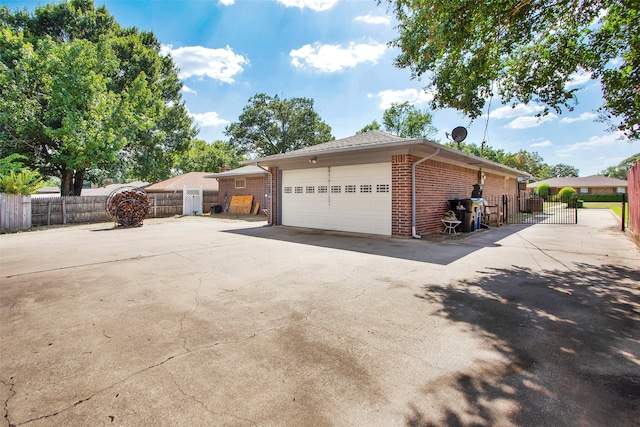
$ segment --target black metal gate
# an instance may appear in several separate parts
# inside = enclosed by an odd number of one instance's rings
[[[519,195],[504,195],[499,198],[485,198],[485,204],[488,204],[501,207],[502,219],[504,223],[511,224],[578,224],[578,206],[577,197],[564,201],[552,196],[547,199],[522,193]]]

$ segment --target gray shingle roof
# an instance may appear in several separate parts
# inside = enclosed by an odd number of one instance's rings
[[[290,158],[301,156],[346,150],[347,149],[373,147],[395,142],[412,141],[415,140],[400,137],[376,130],[372,130],[364,133],[324,143],[303,148],[293,151],[281,154],[274,155],[261,158],[262,161]]]
[[[553,188],[570,187],[581,187],[585,188],[587,187],[591,188],[598,187],[627,187],[627,181],[598,175],[592,175],[585,177],[576,177],[556,178],[552,178],[528,184],[527,188],[535,188],[544,183],[549,184],[549,186]]]
[[[257,166],[253,165],[248,165],[242,167],[224,172],[217,173],[211,174],[206,176],[206,178],[221,178],[241,176],[247,176],[266,175],[269,173],[261,168]]]

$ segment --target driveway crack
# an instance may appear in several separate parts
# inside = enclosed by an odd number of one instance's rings
[[[187,345],[187,338],[182,335],[183,331],[184,323],[185,320],[196,312],[199,307],[199,289],[194,290],[195,295],[194,300],[196,304],[194,308],[190,312],[185,312],[183,316],[180,320],[180,329],[178,334],[178,338],[182,339],[183,344],[183,348],[188,352],[190,351]]]
[[[174,375],[167,369],[163,365],[163,368],[167,374],[171,377],[171,380],[181,394],[190,399],[198,403],[204,410],[213,415],[217,416],[224,415],[232,417],[239,420],[248,422],[255,426],[257,424],[255,421],[248,419],[226,412],[219,413],[212,410],[203,402],[195,396],[188,393],[184,391],[180,385],[175,379]]]
[[[14,426],[10,421],[9,417],[8,404],[9,400],[16,394],[14,387],[15,383],[11,381],[11,382],[8,383],[0,379],[0,383],[4,385],[9,387],[10,394],[4,402],[4,418],[10,427]],[[10,380],[13,380],[13,377],[11,377]]]
[[[192,349],[184,348],[184,351],[170,356],[159,362],[137,371],[117,381],[112,384],[97,391],[86,398],[77,401],[67,406],[52,413],[33,418],[22,422],[13,424],[9,423],[9,427],[16,427],[36,421],[47,419],[58,415],[88,401],[97,396],[132,378],[155,368],[160,367],[172,360],[191,353],[215,347],[219,345],[238,344],[259,336],[268,334],[276,330],[280,330],[298,322],[308,320],[310,313],[307,313],[303,318],[283,325],[272,327],[260,332],[254,333],[238,340],[217,342],[205,345]],[[5,419],[8,420],[7,403],[15,393],[13,390],[13,384],[8,384],[2,381],[3,384],[11,386],[12,394],[5,402]],[[234,414],[223,414],[230,416],[249,422],[255,425],[253,421],[241,418]],[[197,306],[189,313],[192,313],[198,308],[197,294],[196,298]],[[188,312],[183,319],[188,315]]]

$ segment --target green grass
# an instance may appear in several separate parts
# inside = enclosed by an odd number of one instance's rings
[[[622,212],[621,202],[584,202],[583,208],[592,209],[609,209],[613,211],[617,216],[621,218]],[[625,218],[628,218],[628,204],[626,204],[625,214]]]

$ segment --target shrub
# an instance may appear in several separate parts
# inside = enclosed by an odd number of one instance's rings
[[[545,183],[543,183],[538,186],[536,191],[539,197],[546,199],[547,199],[550,193],[550,188],[549,184]]]
[[[580,199],[586,202],[622,202],[622,194],[580,194]]]
[[[567,203],[574,199],[575,199],[577,193],[575,189],[571,187],[564,187],[559,191],[558,195],[559,201]]]
[[[0,192],[11,194],[26,195],[32,194],[45,185],[40,174],[27,168],[22,168],[17,174],[14,170],[10,170],[8,174],[0,176]]]

